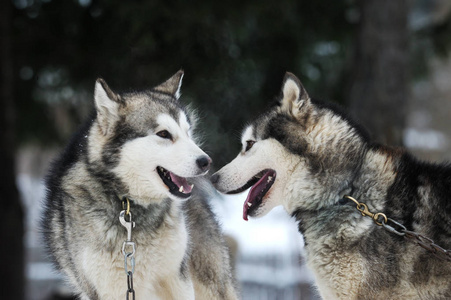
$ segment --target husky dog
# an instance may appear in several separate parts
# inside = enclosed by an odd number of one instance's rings
[[[135,269],[133,276],[133,286],[137,299],[237,299],[227,248],[224,243],[221,231],[206,199],[214,191],[209,181],[193,178],[206,175],[212,161],[196,144],[191,136],[194,124],[193,115],[178,101],[183,72],[179,71],[164,83],[152,89],[140,92],[114,93],[101,78],[96,81],[94,100],[96,113],[73,139],[51,169],[46,181],[47,193],[42,221],[45,243],[57,267],[63,271],[82,299],[123,299],[128,289],[124,261],[131,270],[131,259],[127,263],[121,250],[124,241],[128,239],[126,230],[119,221],[122,198],[130,198],[130,211],[136,225],[132,230],[131,240],[136,244]]]
[[[439,259],[431,253],[404,238],[386,230],[356,210],[356,205],[343,196],[348,195],[366,204],[371,212],[383,212],[388,217],[404,225],[407,229],[431,238],[438,245],[446,249],[451,248],[451,166],[421,163],[404,151],[370,143],[364,131],[335,107],[311,100],[299,80],[292,73],[287,73],[283,81],[282,92],[277,104],[245,127],[241,138],[242,149],[236,158],[213,175],[211,180],[220,192],[232,194],[251,188],[243,207],[243,218],[264,216],[275,206],[281,205],[298,221],[299,229],[305,240],[305,250],[308,266],[313,270],[320,295],[325,299],[451,299],[451,262]],[[391,226],[398,231],[402,229]]]

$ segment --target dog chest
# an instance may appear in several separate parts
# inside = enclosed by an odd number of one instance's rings
[[[183,218],[176,221],[172,220],[165,222],[158,232],[151,234],[139,233],[131,238],[136,243],[135,264],[135,271],[133,275],[134,288],[138,299],[158,299],[171,292],[165,289],[178,290],[177,286],[184,286],[180,289],[189,293],[192,289],[192,283],[184,279],[181,273],[182,265],[186,256],[188,237]],[[122,299],[127,287],[127,277],[124,267],[124,256],[121,251],[123,241],[118,238],[116,242],[117,246],[113,251],[101,250],[97,247],[87,246],[79,252],[78,261],[86,278],[91,285],[96,287],[97,292],[101,299]]]

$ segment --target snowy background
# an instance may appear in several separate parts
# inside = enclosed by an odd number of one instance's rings
[[[250,218],[248,222],[242,219],[242,207],[248,192],[242,194],[231,196],[225,196],[221,199],[213,202],[215,211],[219,220],[222,220],[224,232],[236,240],[238,247],[238,254],[236,268],[236,275],[241,284],[243,299],[315,299],[311,285],[314,277],[304,264],[301,254],[303,246],[303,240],[297,229],[296,224],[281,207],[277,207],[264,217],[257,219]]]

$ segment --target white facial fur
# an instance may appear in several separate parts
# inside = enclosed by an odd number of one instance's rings
[[[129,188],[130,192],[128,196],[137,201],[149,201],[145,199],[161,200],[167,197],[169,197],[175,200],[181,200],[169,192],[168,188],[162,181],[156,170],[158,166],[162,167],[181,177],[192,177],[204,175],[197,166],[196,161],[200,156],[207,156],[194,142],[191,138],[190,130],[190,126],[184,113],[180,111],[179,123],[167,114],[160,114],[157,118],[158,127],[146,136],[125,143],[121,150],[121,158],[117,167],[113,170]],[[172,139],[165,139],[155,134],[161,130],[166,130],[172,135]]]
[[[300,158],[288,152],[279,142],[272,138],[263,140],[258,140],[253,133],[253,128],[250,126],[243,131],[242,140],[243,149],[236,158],[217,172],[220,179],[216,187],[220,192],[228,192],[239,189],[243,186],[254,176],[265,169],[272,169],[276,171],[276,180],[264,198],[262,203],[256,212],[256,216],[265,216],[272,208],[283,204],[284,194],[291,174],[299,162]],[[244,151],[248,140],[256,142],[250,150]]]

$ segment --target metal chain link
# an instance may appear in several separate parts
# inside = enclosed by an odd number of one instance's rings
[[[128,288],[126,294],[126,300],[130,300],[130,295],[132,295],[132,300],[135,300],[135,292],[133,288],[133,273],[132,271],[128,271],[127,274],[127,284]]]
[[[427,250],[435,255],[437,258],[451,262],[451,250],[447,250],[439,246],[431,239],[415,232],[406,230],[403,232],[405,233],[405,237],[409,239],[416,244]]]
[[[383,227],[386,230],[394,234],[405,237],[414,243],[420,246],[433,254],[439,259],[447,261],[451,261],[451,250],[447,250],[439,246],[431,239],[425,236],[415,232],[407,230],[405,226],[394,220],[386,217],[386,215],[382,213],[378,213],[374,214],[370,212],[366,204],[359,202],[355,199],[349,196],[343,196],[352,201],[356,204],[356,209],[364,216],[371,217],[376,224]],[[390,223],[397,227],[397,229],[387,223]]]
[[[130,300],[130,294],[133,300],[135,300],[135,292],[133,286],[133,276],[135,269],[135,257],[134,257],[136,250],[135,243],[131,239],[132,234],[132,230],[135,226],[135,222],[132,221],[132,215],[130,210],[130,206],[129,199],[125,198],[123,202],[123,208],[125,209],[120,212],[119,219],[122,225],[126,228],[127,232],[127,239],[123,243],[122,248],[122,252],[124,256],[124,269],[127,276],[127,283],[126,300]],[[129,216],[129,221],[125,220],[125,216]],[[130,263],[131,270],[128,268]]]

